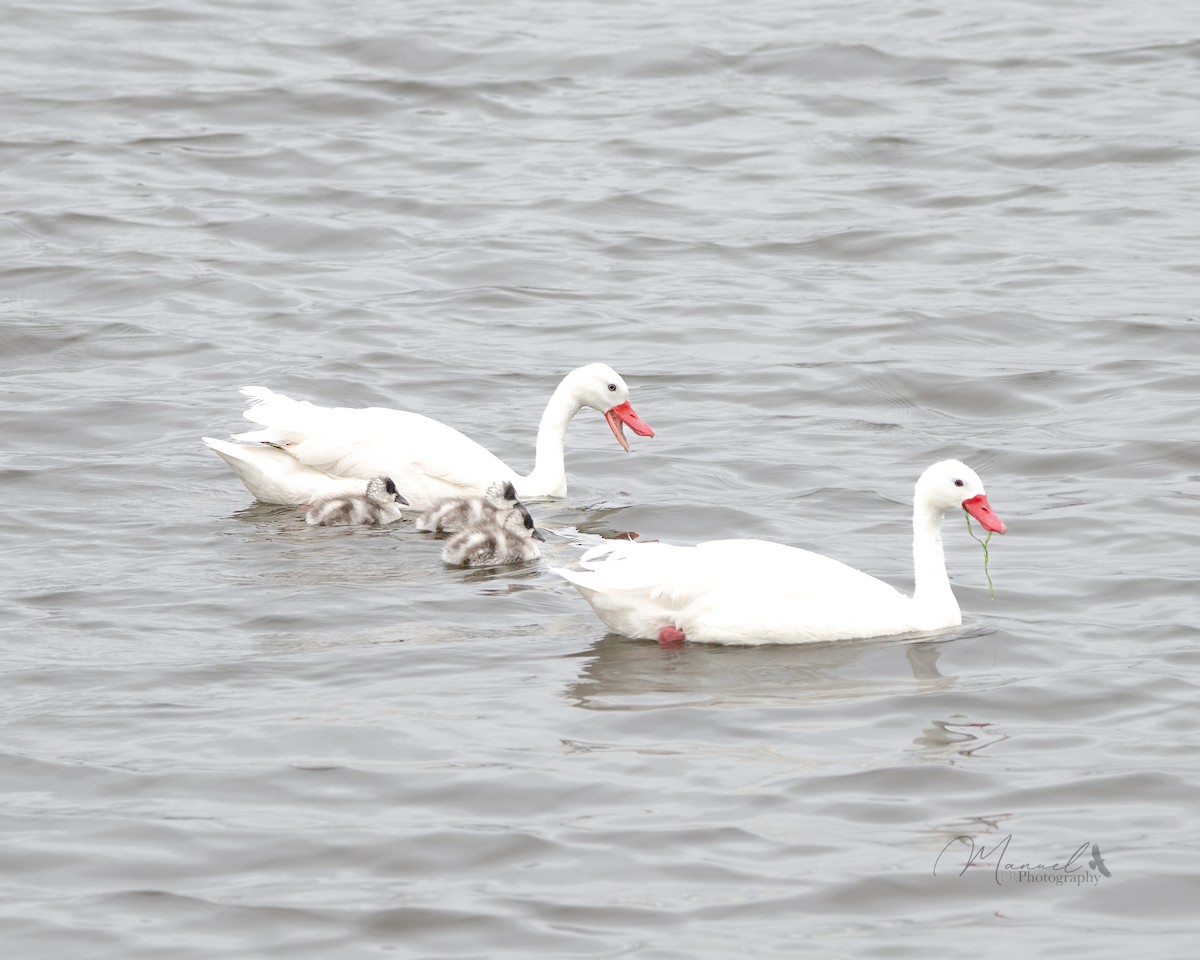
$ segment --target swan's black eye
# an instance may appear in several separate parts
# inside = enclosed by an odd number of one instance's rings
[[[514,485],[510,482],[505,484],[503,494],[505,500],[516,501],[517,497]]]
[[[955,479],[954,483],[956,487],[960,487],[964,486],[964,482],[960,479]]]
[[[615,392],[617,388],[614,383],[609,383],[606,388],[611,392]]]
[[[396,494],[397,490],[394,482],[389,477],[386,481],[385,486],[387,493],[392,494]]]

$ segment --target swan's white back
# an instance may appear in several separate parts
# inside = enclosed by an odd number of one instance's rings
[[[246,387],[241,392],[253,400],[245,417],[266,428],[234,435],[235,440],[281,448],[300,465],[328,476],[355,478],[384,474],[391,477],[414,508],[452,496],[482,495],[495,479],[514,480],[516,474],[493,454],[457,430],[420,414],[383,408],[328,408],[292,399],[262,387]]]
[[[578,589],[610,630],[628,636],[655,639],[665,625],[676,626],[695,642],[750,643],[811,642],[883,633],[909,599],[886,583],[828,557],[802,549],[760,540],[707,541],[693,547],[619,541],[593,548],[580,559],[581,570],[557,570]]]

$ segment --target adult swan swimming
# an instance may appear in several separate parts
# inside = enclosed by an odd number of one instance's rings
[[[801,549],[759,540],[724,540],[683,547],[653,542],[612,541],[589,550],[580,560],[583,571],[556,569],[579,591],[610,630],[631,637],[668,641],[683,640],[729,644],[805,643],[933,631],[961,624],[961,614],[947,575],[941,533],[943,514],[961,507],[987,530],[1003,534],[1007,528],[992,510],[978,475],[959,461],[947,460],[928,467],[916,484],[913,511],[915,588],[910,598],[884,582],[827,557]]]
[[[224,459],[255,497],[265,503],[303,504],[317,497],[361,492],[367,478],[389,475],[414,510],[421,510],[446,497],[481,496],[495,481],[512,481],[521,500],[564,497],[567,489],[564,455],[565,438],[569,421],[585,406],[602,412],[619,444],[628,452],[623,426],[642,436],[654,436],[653,430],[634,413],[625,381],[607,365],[596,363],[575,369],[560,382],[544,410],[537,436],[534,469],[523,477],[477,443],[443,423],[414,413],[382,408],[330,408],[292,399],[257,385],[241,389],[252,402],[243,416],[266,429],[233,435],[237,444],[205,437],[204,442]]]

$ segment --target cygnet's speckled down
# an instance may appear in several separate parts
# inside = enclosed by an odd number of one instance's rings
[[[453,533],[480,523],[500,523],[500,514],[511,511],[518,502],[514,485],[507,481],[497,481],[490,486],[483,497],[459,497],[443,499],[421,515],[413,526],[418,531]]]
[[[513,508],[489,521],[477,523],[455,534],[444,546],[442,556],[445,563],[458,566],[490,566],[528,562],[541,557],[536,541],[544,541],[544,536],[537,530],[527,509],[518,501]]]
[[[379,476],[367,482],[364,493],[321,498],[308,505],[305,518],[306,522],[313,525],[380,525],[392,523],[400,519],[402,514],[401,507],[409,503],[397,490],[393,481],[389,477]]]

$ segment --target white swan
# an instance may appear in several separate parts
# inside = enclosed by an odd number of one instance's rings
[[[538,431],[534,469],[523,478],[480,445],[445,424],[414,413],[382,408],[330,408],[292,399],[257,385],[240,391],[252,401],[244,417],[267,428],[233,436],[240,444],[205,437],[204,442],[226,461],[256,499],[268,503],[301,504],[318,497],[361,492],[363,481],[377,475],[390,475],[417,511],[447,497],[481,495],[497,479],[511,481],[521,499],[563,497],[567,490],[563,447],[569,422],[585,405],[603,413],[621,447],[630,450],[623,429],[626,424],[637,434],[652,437],[655,432],[634,413],[625,382],[607,365],[596,363],[573,370],[559,384],[545,408]]]
[[[446,564],[462,566],[493,566],[527,562],[541,557],[536,541],[545,541],[544,536],[536,528],[529,511],[517,500],[511,509],[496,514],[493,518],[464,528],[446,542],[442,552],[442,559]]]
[[[964,464],[949,459],[930,466],[916,483],[913,517],[914,594],[910,599],[889,585],[828,557],[775,543],[753,540],[723,540],[682,547],[653,542],[611,541],[587,551],[580,561],[583,571],[555,569],[578,590],[611,631],[633,637],[666,641],[683,640],[730,644],[804,643],[932,631],[961,624],[961,614],[946,572],[941,533],[942,516],[960,506],[987,530],[1004,534],[1006,527],[992,511],[979,476]]]
[[[363,492],[351,495],[343,495],[319,498],[306,506],[305,521],[311,525],[333,526],[356,525],[385,525],[401,520],[403,507],[409,502],[398,492],[393,481],[389,477],[379,476],[368,481]]]

